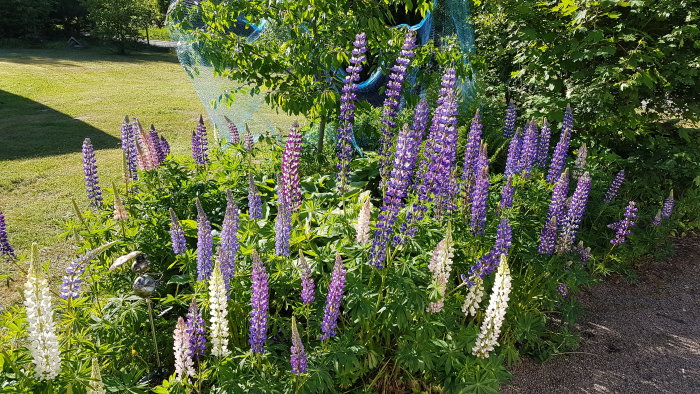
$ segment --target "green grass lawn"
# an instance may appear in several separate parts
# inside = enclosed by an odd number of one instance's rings
[[[95,145],[100,179],[103,188],[120,179],[121,157],[119,142],[121,120],[126,115],[138,117],[146,127],[152,123],[170,142],[175,153],[185,154],[189,152],[190,135],[200,114],[206,113],[204,107],[173,53],[138,53],[125,56],[113,55],[106,49],[92,48],[84,50],[62,49],[0,49],[0,209],[5,213],[10,241],[19,253],[27,253],[32,242],[39,243],[44,258],[60,263],[70,259],[72,251],[67,243],[58,241],[57,237],[63,230],[63,221],[73,214],[69,199],[74,198],[83,209],[88,206],[83,184],[81,147],[84,137],[90,137]],[[289,119],[279,116],[285,123]]]

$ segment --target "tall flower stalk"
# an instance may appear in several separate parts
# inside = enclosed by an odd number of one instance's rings
[[[222,273],[227,291],[227,295],[230,288],[230,281],[233,277],[235,272],[237,254],[240,247],[237,233],[239,224],[239,211],[232,194],[230,190],[226,190],[227,202],[227,206],[222,227],[220,245],[218,251],[218,259],[220,260]]]
[[[248,206],[249,210],[248,214],[250,218],[255,219],[262,219],[262,202],[260,193],[255,183],[252,172],[249,172],[248,177]]]
[[[548,120],[545,118],[543,121],[542,125],[538,139],[538,146],[536,164],[541,168],[546,168],[549,157],[549,148],[551,136],[551,129]]]
[[[229,134],[229,142],[232,144],[236,145],[240,143],[240,134],[236,126],[231,120],[226,117],[224,117],[226,121]]]
[[[577,155],[574,164],[574,170],[572,175],[577,180],[584,171],[588,153],[588,150],[586,144],[582,144],[577,151]]]
[[[446,237],[438,243],[432,254],[428,267],[432,274],[432,285],[437,291],[438,300],[429,303],[426,312],[432,313],[436,313],[441,311],[444,305],[444,300],[450,273],[452,269],[452,260],[454,253],[454,246],[450,228],[448,227]]]
[[[514,191],[514,187],[512,181],[512,176],[508,176],[506,182],[502,188],[500,202],[499,200],[498,209],[501,213],[505,210],[512,207],[513,203]]]
[[[607,190],[604,197],[604,203],[611,203],[615,199],[624,180],[625,176],[625,170],[620,170],[612,181]]]
[[[371,208],[371,200],[369,195],[366,195],[358,216],[356,227],[356,242],[364,245],[369,242],[370,230]]]
[[[278,175],[278,198],[277,205],[278,211],[275,223],[275,248],[277,256],[290,256],[290,241],[292,225],[291,221],[292,217],[290,204],[283,193],[284,186],[280,183],[281,177]]]
[[[100,370],[99,363],[96,357],[93,357],[91,364],[91,373],[90,380],[91,380],[87,389],[87,394],[106,394],[102,377]]]
[[[560,139],[555,148],[547,177],[547,181],[551,183],[555,182],[558,178],[565,164],[570,142],[572,131],[573,133],[573,124],[574,120],[571,107],[567,105],[561,130]]]
[[[0,209],[0,255],[4,256],[8,259],[15,259],[16,257],[15,251],[9,242],[6,225],[5,217],[2,211]]]
[[[189,355],[192,359],[197,360],[204,356],[206,348],[206,331],[203,318],[196,303],[196,299],[194,296],[187,312],[185,323],[189,341]]]
[[[517,129],[514,134],[510,142],[507,156],[504,175],[507,176],[513,175],[519,173],[519,159],[521,154],[523,134],[521,129]]]
[[[304,305],[308,305],[314,301],[315,295],[315,284],[313,279],[311,270],[302,252],[300,252],[298,261],[301,271],[301,283],[302,287],[301,296],[301,300]]]
[[[299,163],[302,146],[302,138],[298,122],[294,121],[288,134],[286,143],[281,160],[281,167],[282,193],[284,197],[289,204],[289,207],[292,212],[298,210],[301,203],[301,196],[299,172]]]
[[[517,172],[523,173],[523,178],[529,178],[533,166],[537,158],[538,150],[538,133],[536,121],[532,120],[527,125],[524,132],[521,148],[521,152],[518,161],[518,168]]]
[[[128,174],[130,179],[134,180],[138,180],[138,158],[136,134],[130,123],[128,115],[127,117],[126,115],[121,127],[121,149],[123,150],[126,160]]]
[[[209,163],[208,151],[208,147],[207,132],[206,127],[204,123],[203,117],[200,115],[198,123],[195,131],[192,136],[192,154],[194,159],[197,164],[202,165]]]
[[[172,243],[172,247],[174,254],[179,255],[185,253],[187,249],[186,245],[186,241],[184,231],[173,209],[171,207],[169,210],[171,221],[170,234]]]
[[[92,206],[96,208],[101,208],[103,203],[102,195],[98,177],[96,160],[93,146],[91,142],[90,138],[86,138],[83,143],[82,151],[83,155],[83,164],[85,183],[88,198]]]
[[[633,227],[637,218],[637,214],[638,210],[634,201],[630,201],[628,205],[625,209],[624,218],[621,222],[618,228],[615,236],[610,242],[614,245],[620,245],[626,241],[626,237],[631,234],[631,227]]]
[[[151,137],[150,133],[146,132],[140,123],[137,118],[132,118],[132,131],[137,141],[136,147],[137,151],[138,163],[142,170],[148,170],[157,168],[159,164],[155,143]]]
[[[264,353],[264,345],[266,340],[268,327],[267,319],[268,319],[269,298],[268,277],[264,265],[257,252],[254,249],[252,257],[253,259],[252,276],[251,299],[250,325],[249,342],[253,353]]]
[[[347,190],[348,184],[349,169],[352,153],[352,148],[351,144],[354,138],[354,132],[353,132],[355,104],[357,88],[357,83],[360,79],[360,73],[362,70],[362,64],[366,59],[365,55],[366,49],[366,37],[364,32],[356,35],[350,61],[350,65],[346,69],[347,73],[342,91],[339,121],[339,126],[337,132],[337,154],[338,158],[337,169],[338,170],[337,181],[338,190],[343,193]]]
[[[505,121],[504,123],[503,134],[504,138],[510,138],[514,135],[516,120],[517,112],[516,105],[511,101],[508,105],[506,109]]]
[[[196,199],[196,205],[198,214],[197,219],[197,226],[198,230],[197,235],[197,263],[198,281],[208,280],[211,275],[212,269],[212,265],[213,241],[211,231],[211,224],[203,208],[199,199]]]
[[[70,300],[80,298],[80,286],[83,282],[81,278],[85,270],[86,260],[78,258],[72,261],[66,268],[66,273],[62,278],[62,282],[60,292],[60,297],[63,299]]]
[[[587,171],[579,179],[575,190],[568,204],[566,215],[564,219],[561,223],[561,232],[558,238],[556,249],[559,254],[570,250],[575,240],[576,234],[584,215],[587,202],[592,182],[590,175]]]
[[[189,335],[186,330],[185,320],[180,316],[176,324],[173,335],[174,343],[173,347],[175,370],[177,381],[188,381],[190,376],[194,376],[195,373],[193,360],[190,356],[189,343],[190,345]]]
[[[224,284],[220,266],[218,260],[214,266],[209,283],[210,311],[210,328],[212,348],[212,355],[219,357],[224,357],[231,353],[228,348],[229,333],[227,311],[227,302],[226,289]]]
[[[321,325],[322,336],[319,339],[324,340],[336,335],[336,330],[340,313],[341,302],[343,297],[346,280],[346,272],[342,258],[340,254],[336,254],[334,268],[332,273],[327,295],[323,319]]]
[[[496,239],[493,248],[474,264],[470,269],[467,275],[462,275],[461,279],[470,287],[474,286],[478,281],[491,273],[498,267],[500,256],[503,255],[507,256],[509,250],[512,246],[512,231],[508,217],[501,217],[497,230]]]
[[[671,190],[666,200],[664,200],[663,206],[661,211],[661,215],[662,219],[669,219],[671,216],[673,210],[674,204],[674,199],[673,190]]]
[[[488,196],[489,179],[488,172],[488,161],[486,144],[482,143],[481,147],[478,154],[478,160],[476,166],[478,167],[473,189],[470,200],[471,210],[470,227],[473,234],[483,234],[486,217],[486,208]]]
[[[296,320],[294,316],[292,316],[292,345],[290,349],[291,353],[290,361],[291,367],[291,372],[298,375],[307,371],[307,356],[300,336],[298,330]]]
[[[483,127],[481,123],[480,111],[477,109],[474,117],[472,120],[466,143],[462,173],[462,184],[467,194],[470,194],[476,176],[480,170],[477,166],[481,145],[481,137]]]
[[[481,358],[487,358],[494,348],[498,343],[498,339],[505,316],[508,304],[511,287],[511,277],[510,272],[505,255],[501,255],[498,272],[497,272],[488,306],[486,311],[486,315],[483,322],[475,345],[472,350],[472,354]]]

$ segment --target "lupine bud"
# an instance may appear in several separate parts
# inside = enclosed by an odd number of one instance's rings
[[[511,288],[511,276],[505,255],[501,255],[499,266],[494,283],[492,292],[489,303],[483,323],[475,345],[472,350],[472,354],[481,358],[487,358],[497,344],[498,339],[505,316],[508,304],[509,296]]]
[[[235,145],[240,143],[240,135],[238,130],[236,126],[231,120],[226,117],[225,116],[226,123],[227,121],[227,126],[229,133],[229,141],[230,143]]]
[[[569,251],[574,242],[577,231],[583,218],[589,194],[592,181],[588,172],[586,172],[578,180],[576,189],[573,194],[567,208],[566,216],[561,226],[562,230],[558,240],[556,249],[558,253]]]
[[[173,252],[177,255],[185,253],[187,249],[184,231],[173,209],[171,208],[169,209],[171,221],[170,233],[172,245]]]
[[[574,165],[573,177],[576,179],[582,174],[585,168],[586,161],[587,157],[587,148],[585,144],[582,144],[579,148],[577,152],[577,156]]]
[[[551,129],[549,124],[546,118],[543,121],[542,126],[538,140],[538,149],[537,160],[536,164],[541,168],[546,168],[549,156],[549,148],[551,136]]]
[[[0,209],[0,255],[4,256],[8,259],[15,259],[16,255],[14,250],[9,242],[6,227],[5,217],[2,211]]]
[[[51,305],[50,288],[38,261],[37,245],[32,245],[32,256],[24,290],[27,326],[27,346],[30,351],[34,365],[34,370],[38,380],[51,380],[57,377],[61,369],[61,361],[59,347],[53,315],[53,310]]]
[[[212,266],[213,241],[211,231],[211,224],[203,208],[199,199],[197,199],[196,204],[198,213],[197,220],[197,225],[198,229],[197,236],[197,263],[198,281],[208,280],[211,274]]]
[[[567,106],[563,121],[561,132],[560,139],[555,148],[547,177],[547,181],[551,183],[555,182],[558,178],[565,164],[567,154],[569,146],[571,135],[573,131],[573,114],[570,106]]]
[[[251,299],[250,325],[249,342],[253,353],[264,353],[264,346],[266,339],[268,327],[267,325],[269,301],[268,276],[262,261],[257,253],[254,249],[253,256]]]
[[[210,328],[212,348],[212,355],[220,357],[224,357],[231,353],[228,349],[229,330],[228,326],[226,289],[224,284],[218,260],[214,266],[209,283],[210,311]]]
[[[160,140],[160,146],[163,153],[163,161],[167,155],[171,153],[171,148],[169,143],[165,137],[161,135]]]
[[[669,195],[667,199],[664,201],[663,206],[661,212],[661,217],[664,219],[669,219],[671,216],[673,210],[674,204],[674,199],[673,190],[671,190]]]
[[[523,135],[521,129],[517,129],[515,133],[510,142],[506,162],[505,170],[504,175],[507,176],[513,175],[519,173],[519,159],[522,147],[522,143]]]
[[[176,377],[178,381],[188,381],[190,376],[195,376],[193,359],[190,357],[189,340],[189,335],[187,334],[185,322],[182,317],[179,317],[173,334],[174,343],[173,347],[174,355],[174,360]]]
[[[338,172],[337,179],[338,191],[343,193],[347,190],[348,184],[349,169],[352,153],[352,148],[351,143],[354,138],[354,134],[353,130],[356,93],[358,88],[357,83],[360,79],[360,73],[362,70],[362,64],[366,59],[364,54],[366,51],[366,38],[365,33],[356,34],[356,39],[353,43],[354,47],[350,61],[350,65],[346,70],[347,74],[345,78],[343,89],[340,99],[341,103],[340,108],[339,125],[337,131],[337,151],[338,161],[337,166]]]
[[[292,368],[291,372],[298,375],[307,371],[307,358],[303,344],[297,328],[296,320],[294,316],[292,316],[292,341],[290,363]]]
[[[231,190],[226,190],[227,200],[227,206],[224,219],[222,226],[220,245],[218,251],[218,257],[221,263],[221,269],[227,291],[227,295],[230,288],[230,281],[234,276],[236,265],[236,259],[237,253],[240,247],[237,234],[239,218],[239,212],[232,195]]]
[[[301,203],[301,197],[299,173],[299,163],[302,146],[302,139],[298,122],[294,121],[288,134],[286,143],[281,160],[281,167],[282,171],[281,176],[283,188],[282,193],[289,206],[291,212],[297,211]]]
[[[626,241],[626,237],[631,234],[631,227],[635,225],[635,222],[637,218],[637,210],[635,201],[630,201],[626,209],[624,214],[624,218],[621,223],[616,233],[615,238],[610,241],[612,245],[620,245]]]
[[[480,305],[479,305],[483,297],[484,292],[484,288],[483,279],[477,276],[474,280],[474,285],[469,288],[465,301],[461,309],[463,313],[467,316],[476,316],[476,311],[479,309]]]
[[[452,267],[452,260],[454,253],[454,246],[450,229],[448,228],[447,233],[444,239],[438,243],[432,254],[428,267],[432,274],[432,282],[438,293],[438,300],[430,303],[426,309],[426,312],[435,313],[440,312],[444,305],[444,300],[448,282]]]
[[[205,338],[206,331],[203,318],[196,303],[196,300],[193,296],[186,318],[186,329],[189,339],[189,357],[193,359],[197,360],[204,356],[206,348],[206,336]]]
[[[504,126],[503,133],[504,138],[511,138],[513,135],[515,130],[516,116],[516,108],[515,104],[511,101],[508,105],[506,111]]]
[[[334,269],[332,273],[325,305],[323,319],[321,325],[322,334],[319,340],[324,340],[336,335],[336,330],[340,313],[340,308],[346,282],[346,272],[342,258],[340,254],[336,254]]]
[[[371,198],[367,195],[359,213],[356,228],[356,242],[364,245],[369,242],[370,225],[371,213]]]
[[[663,211],[659,210],[654,217],[654,218],[652,221],[652,225],[655,226],[660,226],[662,223],[662,212]]]
[[[85,179],[85,185],[88,198],[93,207],[100,208],[103,202],[98,176],[94,149],[89,137],[84,140],[82,151],[83,153],[83,164]]]
[[[298,261],[301,269],[301,285],[302,283],[301,299],[303,304],[307,305],[314,301],[315,291],[315,285],[310,268],[304,257],[303,253],[300,252]]]

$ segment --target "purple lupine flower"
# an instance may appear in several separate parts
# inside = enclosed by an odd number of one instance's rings
[[[468,135],[465,149],[462,176],[463,187],[467,195],[471,194],[471,190],[473,186],[474,181],[478,174],[479,168],[477,168],[477,162],[479,159],[481,141],[482,127],[480,115],[480,111],[477,109],[474,117],[472,120]]]
[[[501,197],[499,203],[498,208],[502,213],[506,208],[511,208],[513,204],[514,188],[512,181],[512,175],[507,177],[506,183],[503,187],[501,193]]]
[[[233,198],[231,191],[227,189],[226,193],[227,197],[227,205],[222,227],[220,238],[220,245],[218,251],[218,257],[227,293],[230,289],[230,281],[233,277],[235,272],[237,253],[240,247],[237,234],[239,219],[239,210]]]
[[[235,145],[240,143],[240,135],[238,130],[236,126],[231,120],[226,117],[224,117],[226,121],[228,130],[229,132],[229,141],[230,143]]]
[[[199,163],[200,158],[201,154],[199,140],[195,130],[193,131],[191,135],[191,148],[192,156],[195,161],[195,162]]]
[[[302,284],[301,299],[303,304],[307,305],[314,301],[315,285],[310,268],[304,257],[303,253],[300,252],[298,261],[301,269],[301,286]]]
[[[307,371],[307,358],[303,344],[297,328],[296,320],[294,316],[292,316],[292,341],[290,362],[291,366],[291,372],[298,375]]]
[[[573,131],[573,124],[574,120],[571,107],[567,105],[563,120],[560,139],[555,148],[547,177],[547,181],[551,183],[555,182],[558,178],[565,164],[570,142],[571,135]]]
[[[155,145],[149,134],[143,128],[137,118],[133,117],[132,120],[132,129],[136,139],[138,136],[137,147],[136,145],[139,164],[142,170],[148,170],[157,168],[160,163],[159,163]]]
[[[203,208],[199,199],[196,199],[196,205],[198,213],[197,220],[197,225],[198,229],[197,236],[197,263],[198,281],[209,280],[212,272],[212,253],[213,243],[211,231],[211,224]]]
[[[82,282],[81,277],[85,270],[85,266],[86,262],[82,259],[75,259],[66,268],[66,274],[62,278],[62,282],[60,296],[63,299],[77,299],[80,295],[80,285]]]
[[[671,216],[673,210],[674,204],[674,199],[673,190],[671,190],[669,195],[667,199],[664,202],[662,207],[661,214],[662,219],[669,219]]]
[[[275,222],[275,248],[277,256],[290,256],[291,219],[291,208],[289,202],[285,197],[282,191],[284,187],[281,182],[281,176],[278,175],[277,180],[278,191],[277,193],[278,199],[277,203],[278,213]]]
[[[206,331],[204,321],[196,302],[196,300],[193,296],[186,318],[186,331],[189,336],[189,342],[190,357],[196,360],[204,356],[206,348]]]
[[[332,273],[328,289],[328,293],[324,310],[324,315],[321,326],[322,335],[319,340],[324,340],[336,335],[335,329],[337,328],[338,320],[340,313],[340,308],[346,282],[346,272],[342,258],[340,254],[336,254],[334,269]]]
[[[169,154],[171,153],[171,148],[169,143],[165,137],[164,136],[160,136],[160,146],[163,153],[163,160]]]
[[[462,280],[470,287],[474,285],[477,277],[483,278],[491,273],[497,268],[500,261],[501,255],[508,256],[508,251],[512,245],[512,230],[507,217],[502,217],[497,228],[496,240],[493,248],[474,264],[470,269],[467,275],[461,275]]]
[[[568,296],[568,286],[564,283],[560,283],[557,289],[558,294],[562,297],[565,298],[569,297]]]
[[[391,158],[392,146],[394,142],[395,131],[396,125],[395,121],[396,113],[400,103],[401,93],[407,70],[411,62],[410,58],[414,57],[414,52],[416,37],[415,31],[409,29],[406,34],[402,49],[393,67],[387,84],[383,106],[383,116],[381,122],[382,124],[380,133],[379,152],[379,165],[381,180],[384,185],[388,184],[388,179],[391,172]]]
[[[138,180],[138,158],[136,136],[134,130],[131,126],[128,116],[125,116],[121,129],[121,148],[125,154],[127,168],[129,176],[132,180]]]
[[[583,262],[589,261],[591,254],[591,248],[589,247],[584,247],[583,241],[580,241],[577,248],[577,251],[579,254],[581,261],[585,261]]]
[[[207,154],[208,148],[207,131],[203,119],[201,114],[195,131],[192,137],[192,149],[193,157],[196,163],[202,165],[209,163],[208,152]]]
[[[360,79],[360,73],[362,69],[362,64],[366,59],[364,54],[366,51],[366,38],[365,33],[356,34],[356,39],[353,43],[354,47],[350,61],[350,65],[346,70],[347,74],[345,78],[344,85],[342,90],[339,123],[337,131],[337,153],[338,159],[337,168],[338,172],[337,179],[338,189],[342,194],[346,191],[348,184],[349,169],[352,153],[352,148],[351,143],[354,137],[353,127],[355,106],[354,101],[356,99],[357,83]]]
[[[516,119],[517,112],[515,104],[511,101],[508,105],[506,111],[504,126],[503,133],[504,138],[510,138],[514,135]]]
[[[584,215],[587,202],[592,182],[589,172],[585,172],[579,179],[575,190],[568,205],[566,215],[561,225],[562,230],[559,236],[556,249],[558,253],[569,251],[575,239],[576,234]]]
[[[621,223],[616,233],[615,237],[610,242],[611,244],[616,245],[620,245],[626,241],[626,237],[631,234],[631,227],[635,225],[638,210],[634,201],[630,201],[626,209],[624,214],[624,218]]]
[[[250,218],[257,219],[262,219],[262,203],[261,196],[255,183],[253,177],[252,172],[249,172],[248,177],[248,204],[249,210],[248,214]]]
[[[93,207],[100,208],[103,201],[98,177],[96,161],[93,145],[92,146],[90,138],[85,138],[82,149],[83,155],[83,161],[85,180],[85,185],[88,197]]]
[[[538,144],[536,164],[541,168],[546,168],[549,156],[549,148],[551,136],[551,129],[549,124],[546,118],[543,121],[538,140]]]
[[[568,194],[569,182],[568,169],[566,169],[560,176],[554,187],[551,198],[546,223],[550,221],[552,217],[556,217],[556,222],[559,227],[563,224],[566,214],[566,202]]]
[[[256,250],[253,250],[252,286],[251,289],[251,304],[249,342],[253,353],[264,353],[264,346],[266,339],[268,327],[267,321],[268,317],[269,300],[268,277],[263,263]]]
[[[658,210],[651,223],[653,227],[654,226],[660,226],[662,223],[662,214],[661,210]]]
[[[519,173],[518,165],[522,146],[523,135],[522,130],[518,128],[512,138],[510,142],[506,162],[505,168],[504,175],[507,176],[513,175]]]
[[[302,146],[302,138],[298,122],[294,121],[288,134],[286,143],[281,160],[281,167],[282,171],[281,176],[282,186],[280,190],[285,200],[288,202],[290,211],[293,212],[297,210],[301,204],[301,196],[299,174],[299,162]]]
[[[15,259],[16,255],[14,250],[9,242],[6,227],[5,217],[2,211],[0,209],[0,255],[4,255],[8,259]]]
[[[577,155],[574,164],[573,177],[576,179],[582,174],[585,168],[586,161],[588,152],[586,144],[584,142],[577,151]]]
[[[605,194],[603,202],[605,203],[609,203],[613,201],[617,195],[625,177],[625,170],[620,170],[612,181],[607,190]]]
[[[386,249],[394,232],[394,225],[400,211],[404,205],[404,200],[408,191],[415,167],[420,145],[419,134],[405,124],[399,134],[397,140],[393,166],[389,180],[384,203],[380,211],[372,245],[370,249],[370,263],[378,268],[382,268],[386,255]]]
[[[620,221],[618,221],[608,224],[607,227],[614,230],[618,230],[621,226],[623,222],[621,219]]]
[[[156,127],[151,123],[148,136],[150,140],[150,145],[152,145],[154,149],[155,156],[158,163],[159,164],[165,160],[166,154],[161,144],[161,139],[155,128]]]
[[[557,216],[553,215],[547,219],[547,221],[541,232],[540,241],[538,248],[538,253],[543,254],[553,254],[555,250],[555,245],[557,233]]]
[[[246,122],[245,126],[244,141],[244,149],[249,152],[253,150],[255,142],[252,134]]]
[[[485,143],[482,144],[478,154],[478,160],[476,164],[477,168],[477,172],[473,190],[470,198],[471,210],[470,226],[472,234],[483,234],[486,217],[486,207],[489,183],[488,168],[487,148]]]
[[[518,171],[523,173],[524,178],[529,178],[532,167],[536,159],[536,156],[538,152],[538,142],[537,140],[538,136],[537,123],[532,119],[526,126],[523,137],[520,150],[521,150],[520,156],[518,160],[518,166],[517,164]]]
[[[173,209],[171,207],[169,211],[171,219],[171,223],[170,234],[172,243],[172,247],[174,254],[179,255],[185,253],[187,249],[186,245],[186,241],[184,231]]]

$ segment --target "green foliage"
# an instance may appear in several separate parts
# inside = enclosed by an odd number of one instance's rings
[[[0,0],[0,38],[37,38],[46,31],[50,13],[53,9],[55,0]]]
[[[147,1],[139,0],[81,0],[88,12],[88,18],[94,25],[92,31],[98,37],[115,43],[120,53],[124,53],[129,40],[143,37],[139,29],[144,28],[152,23],[156,14],[156,3],[152,0]]]

